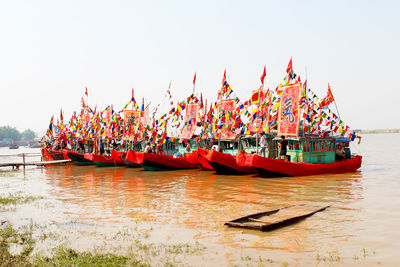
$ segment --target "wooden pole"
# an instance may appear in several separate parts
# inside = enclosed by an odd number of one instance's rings
[[[337,107],[336,101],[334,100],[336,110],[338,114],[339,120],[341,120],[338,108]]]
[[[23,166],[25,170],[25,153],[22,154],[23,160]]]

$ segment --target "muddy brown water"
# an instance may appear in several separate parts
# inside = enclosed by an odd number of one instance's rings
[[[238,176],[226,176],[198,170],[189,170],[162,172],[150,172],[122,167],[60,166],[14,170],[3,168],[0,172],[0,196],[5,197],[11,194],[41,196],[45,198],[33,202],[0,209],[0,218],[18,226],[34,223],[38,240],[35,253],[50,253],[53,247],[63,245],[82,251],[98,251],[122,254],[131,252],[143,261],[156,265],[163,265],[171,262],[177,265],[207,266],[228,265],[300,265],[399,265],[400,259],[400,134],[364,135],[361,145],[354,148],[364,156],[361,171],[343,174],[302,177],[263,179],[254,175]],[[305,203],[320,205],[331,205],[332,207],[297,224],[266,233],[250,230],[227,228],[224,222],[253,213],[285,206]],[[36,149],[21,148],[15,151],[0,147],[0,155],[40,151]],[[168,252],[167,250],[183,244],[190,246],[192,252]],[[54,234],[53,238],[40,238],[45,232]],[[2,162],[20,158],[0,157]]]

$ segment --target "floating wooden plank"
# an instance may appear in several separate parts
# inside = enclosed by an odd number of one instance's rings
[[[68,163],[72,161],[70,159],[66,159],[66,160],[45,161],[29,162],[14,162],[4,163],[0,163],[0,167],[13,167],[18,168],[21,166],[39,166],[56,165],[60,165]]]
[[[270,231],[286,226],[293,224],[302,220],[316,213],[325,210],[330,206],[325,206],[319,207],[307,205],[301,204],[303,205],[290,206],[273,210],[253,214],[236,219],[225,223],[226,226],[266,231]]]

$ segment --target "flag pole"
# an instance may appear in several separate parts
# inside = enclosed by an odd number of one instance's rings
[[[339,120],[341,120],[340,114],[338,109],[337,106],[335,98],[334,98],[332,93],[330,89],[330,94],[331,94],[334,100],[336,110],[338,114]],[[330,88],[329,84],[328,82],[329,90]]]

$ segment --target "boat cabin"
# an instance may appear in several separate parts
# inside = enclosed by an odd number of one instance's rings
[[[259,135],[258,140],[258,149],[257,146],[257,137],[254,135],[244,135],[239,138],[239,150],[241,150],[245,152],[246,153],[254,154],[258,152],[260,152],[261,148],[260,142],[261,138],[261,135]],[[276,143],[272,142],[274,136],[269,134],[266,134],[267,147],[266,152],[266,156],[269,157],[273,154],[272,152],[277,149],[276,148]]]
[[[322,137],[311,135],[310,136],[300,137],[286,137],[287,145],[287,154],[289,162],[321,163],[330,163],[335,162],[336,139],[332,137]],[[273,140],[278,148],[274,157],[278,159],[280,150],[278,144],[281,140],[280,137],[277,137]]]

